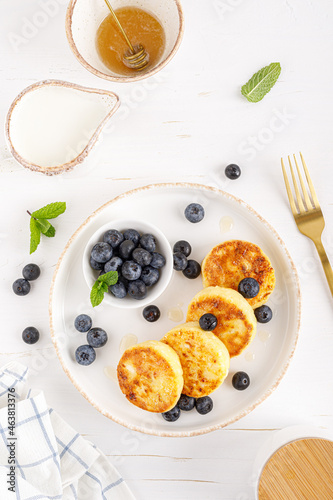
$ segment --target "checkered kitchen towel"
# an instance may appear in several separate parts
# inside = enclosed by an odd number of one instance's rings
[[[101,451],[74,431],[57,413],[48,407],[42,392],[33,397],[27,391],[26,381],[28,369],[19,363],[13,362],[4,366],[0,371],[0,500],[73,500],[133,500],[134,498],[123,479]],[[15,397],[15,412],[11,405]],[[13,419],[8,417],[15,417],[16,423],[12,428]]]

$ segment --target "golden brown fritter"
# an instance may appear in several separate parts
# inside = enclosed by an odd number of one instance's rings
[[[242,279],[251,277],[257,280],[260,286],[260,290],[258,295],[251,299],[247,299],[248,303],[254,308],[261,306],[267,301],[275,286],[275,275],[274,270],[269,259],[262,251],[259,246],[246,241],[236,240],[231,240],[218,245],[211,250],[202,263],[202,271],[203,283],[205,287],[212,286],[218,286],[238,290],[238,284]]]

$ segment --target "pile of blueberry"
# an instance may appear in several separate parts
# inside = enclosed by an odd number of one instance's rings
[[[148,288],[156,284],[160,278],[160,270],[166,265],[166,260],[164,256],[156,251],[157,243],[156,238],[151,234],[141,234],[134,229],[129,229],[123,232],[113,229],[106,232],[103,236],[103,241],[94,245],[90,255],[90,265],[94,270],[99,271],[101,275],[111,271],[118,271],[118,282],[110,287],[109,290],[115,297],[121,299],[128,296],[138,300],[146,298]]]
[[[30,282],[36,280],[40,275],[40,269],[38,265],[32,263],[26,265],[23,269],[22,273],[23,277],[18,279],[13,283],[12,288],[15,294],[19,296],[23,296],[27,295],[30,291],[31,287]]]
[[[253,278],[245,278],[241,280],[238,286],[238,291],[244,298],[248,299],[256,297],[259,294],[260,288],[258,281]],[[266,305],[262,305],[254,310],[254,313],[258,322],[261,323],[267,323],[271,320],[273,315],[272,311],[270,307]]]
[[[87,333],[87,344],[78,347],[75,352],[75,359],[80,365],[87,366],[94,362],[96,358],[96,353],[95,349],[102,347],[107,343],[108,338],[107,334],[103,329],[99,328],[92,328],[92,320],[88,315],[82,314],[77,316],[74,322],[75,329],[82,333]]]
[[[173,266],[176,271],[182,271],[184,276],[190,279],[196,279],[201,273],[201,268],[200,264],[196,261],[188,258],[192,250],[191,246],[186,240],[181,240],[176,242],[173,248]]]
[[[204,415],[208,414],[213,408],[213,403],[212,399],[208,396],[198,398],[190,397],[184,394],[182,394],[176,406],[170,410],[162,414],[163,418],[168,422],[174,422],[180,418],[181,411],[190,411],[195,408],[199,414]]]

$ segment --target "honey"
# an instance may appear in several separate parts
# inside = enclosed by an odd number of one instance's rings
[[[184,315],[182,310],[180,306],[179,305],[175,307],[171,307],[168,311],[168,319],[174,322],[179,323],[184,320]]]
[[[220,224],[220,230],[222,234],[223,234],[232,230],[234,225],[234,222],[232,218],[228,216],[223,216],[220,220],[219,226]]]
[[[129,348],[137,344],[138,343],[138,339],[136,335],[130,334],[126,334],[122,339],[120,343],[119,350],[121,355]]]
[[[112,366],[106,366],[104,369],[104,373],[106,377],[112,380],[117,381],[117,370]]]
[[[143,10],[136,7],[122,7],[115,11],[118,18],[127,35],[133,46],[142,45],[145,49],[149,56],[149,63],[143,71],[147,71],[158,64],[162,57],[165,47],[165,33],[163,28],[159,21],[151,14]],[[123,58],[124,53],[128,52],[129,48],[122,35],[111,14],[109,14],[102,22],[98,29],[96,37],[96,45],[98,54],[105,66],[118,75],[128,76],[132,75],[138,71],[124,65]]]

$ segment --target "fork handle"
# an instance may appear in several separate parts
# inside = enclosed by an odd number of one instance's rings
[[[329,286],[331,291],[333,297],[333,271],[327,255],[323,245],[321,239],[318,239],[314,241],[314,242],[322,264],[327,280]]]

